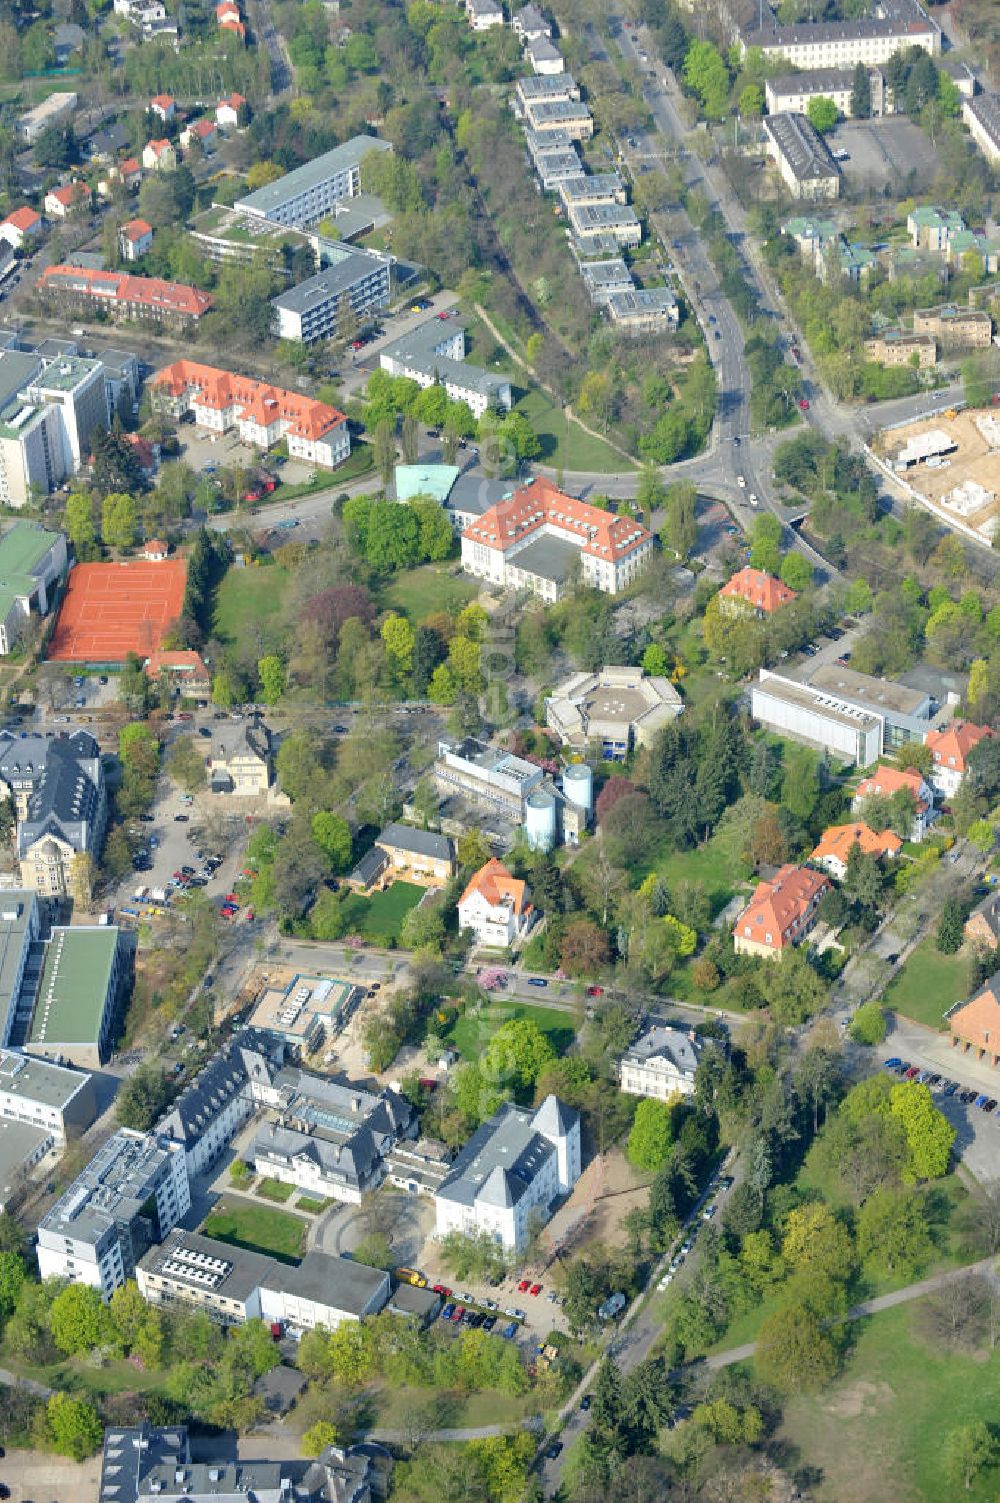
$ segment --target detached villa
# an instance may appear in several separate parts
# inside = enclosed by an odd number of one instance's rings
[[[733,930],[735,953],[779,959],[786,949],[800,942],[813,927],[819,902],[831,885],[828,876],[807,867],[796,867],[790,864],[780,868],[772,880],[759,883],[748,905],[739,916]]]
[[[525,936],[530,927],[533,911],[526,882],[513,877],[500,860],[493,858],[472,877],[458,903],[459,929],[473,931],[477,944],[495,948],[506,948]]]

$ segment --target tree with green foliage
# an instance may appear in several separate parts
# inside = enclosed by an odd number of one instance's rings
[[[781,1307],[764,1321],[758,1334],[754,1361],[758,1376],[783,1394],[812,1393],[821,1389],[835,1377],[838,1365],[837,1351],[829,1335],[825,1332],[816,1316],[802,1305],[790,1305]]]
[[[484,1077],[490,1081],[508,1086],[515,1091],[525,1091],[531,1088],[542,1072],[557,1056],[550,1041],[532,1018],[515,1018],[501,1024],[482,1052],[481,1067]]]
[[[833,100],[825,96],[814,96],[809,101],[807,107],[807,116],[814,129],[821,134],[827,134],[835,128],[840,118],[840,112]]]
[[[784,759],[781,792],[781,806],[803,822],[808,821],[812,815],[818,801],[820,792],[819,763],[816,753],[807,747],[792,746],[788,748]]]
[[[116,1117],[120,1125],[141,1132],[147,1132],[169,1102],[171,1091],[162,1067],[153,1060],[140,1066],[120,1089],[115,1102]]]
[[[908,1151],[907,1180],[938,1179],[947,1173],[956,1130],[944,1115],[935,1107],[929,1086],[913,1081],[894,1084],[889,1092],[890,1112],[903,1125]]]
[[[301,1438],[301,1446],[303,1455],[308,1458],[318,1458],[327,1446],[336,1444],[338,1435],[336,1427],[331,1420],[319,1419],[303,1432]]]
[[[964,929],[965,915],[962,904],[954,897],[948,897],[942,907],[935,935],[935,946],[942,954],[956,954],[964,942]]]
[[[857,1219],[857,1242],[859,1255],[868,1273],[911,1279],[917,1278],[933,1254],[933,1244],[927,1225],[924,1203],[918,1194],[905,1189],[884,1185],[875,1189],[862,1206]]]
[[[330,811],[319,811],[313,815],[310,827],[312,839],[329,861],[331,871],[336,874],[342,873],[350,867],[352,856],[352,838],[350,828],[347,822],[342,816]]]
[[[287,685],[287,672],[281,658],[276,654],[268,654],[258,660],[257,667],[260,684],[260,692],[262,700],[269,705],[277,704],[285,692]]]
[[[95,1407],[86,1399],[71,1397],[68,1393],[56,1392],[48,1401],[46,1412],[46,1430],[53,1449],[59,1454],[67,1456],[78,1462],[95,1453],[101,1445],[104,1437],[104,1429]]]
[[[696,517],[696,488],[689,482],[676,482],[668,487],[665,494],[666,522],[661,537],[682,561],[689,556],[697,544],[698,528]]]
[[[885,1015],[879,1003],[873,1000],[861,1005],[856,1011],[851,1021],[850,1036],[855,1042],[869,1046],[874,1046],[884,1041],[887,1033],[887,1023]]]
[[[165,764],[171,780],[189,794],[194,794],[205,786],[207,776],[206,771],[205,759],[194,736],[190,734],[179,735],[171,746]]]
[[[855,66],[852,84],[850,108],[851,117],[857,119],[867,119],[871,114],[872,103],[871,98],[871,84],[868,70],[863,63],[859,62]]]
[[[988,1424],[981,1420],[953,1427],[945,1436],[942,1451],[942,1457],[946,1473],[954,1486],[961,1484],[965,1490],[971,1490],[972,1483],[979,1474],[996,1463],[1000,1449],[995,1433]]]
[[[774,575],[778,574],[781,562],[780,549],[783,528],[777,518],[768,512],[762,512],[755,518],[750,531],[751,555],[750,561],[753,568]]]
[[[134,498],[128,493],[111,492],[104,497],[102,508],[102,534],[105,545],[112,548],[125,549],[132,547],[136,541],[138,525],[138,514]]]
[[[654,1173],[662,1168],[670,1156],[673,1143],[673,1108],[667,1103],[650,1098],[641,1100],[637,1106],[628,1141],[627,1151],[630,1162],[643,1172]]]
[[[72,1283],[60,1291],[53,1301],[49,1318],[50,1330],[54,1341],[61,1351],[68,1355],[92,1351],[100,1347],[109,1335],[108,1313],[98,1290],[88,1285]]]
[[[789,588],[800,593],[811,586],[813,579],[813,567],[804,556],[796,551],[786,554],[781,563],[780,574],[781,581]]]
[[[711,42],[695,39],[690,42],[683,64],[683,78],[686,85],[699,99],[704,115],[711,120],[723,120],[728,112],[730,77],[725,62],[717,49]]]
[[[382,623],[380,634],[385,645],[387,654],[393,667],[400,676],[411,673],[415,641],[415,635],[408,618],[391,611]]]
[[[846,1282],[854,1270],[855,1256],[850,1230],[825,1203],[817,1201],[792,1210],[786,1219],[782,1243],[782,1256],[787,1266],[796,1273]]]
[[[744,119],[759,120],[764,113],[766,104],[764,91],[758,83],[748,83],[739,94],[738,109],[740,116]]]
[[[73,492],[67,498],[64,512],[63,523],[78,561],[86,561],[99,555],[98,535],[94,515],[94,499],[88,492]]]

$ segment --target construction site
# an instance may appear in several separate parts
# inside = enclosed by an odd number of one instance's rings
[[[940,519],[978,541],[991,544],[998,525],[998,497],[1000,493],[1000,407],[980,409],[951,410],[881,432],[872,442],[871,452],[888,476],[911,495],[934,511]]]

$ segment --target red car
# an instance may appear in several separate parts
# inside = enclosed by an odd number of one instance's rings
[[[523,1279],[519,1281],[517,1288],[519,1292],[523,1293],[528,1291],[530,1286],[530,1279]]]
[[[354,351],[359,351],[364,348],[365,341],[361,340],[352,341],[351,348]]]
[[[436,315],[439,320],[447,320],[450,316],[448,311],[441,311]]]
[[[449,1298],[452,1292],[451,1289],[440,1284],[435,1284],[432,1288],[434,1292],[438,1294],[445,1299]]]
[[[920,1068],[916,1066],[912,1066],[905,1072],[904,1079],[911,1080],[915,1078],[920,1072]]]
[[[450,1318],[454,1322],[460,1322],[465,1314],[464,1306],[456,1306]]]
[[[225,904],[237,907],[239,906],[239,900],[235,893],[227,893],[225,896]]]
[[[531,1286],[528,1292],[533,1297],[537,1297],[542,1291],[542,1285],[537,1283]]]
[[[599,997],[603,995],[603,988],[597,985],[593,985],[586,988],[586,995],[589,997]]]
[[[193,720],[193,715],[189,712],[178,712],[177,717],[176,718],[180,721],[189,721]]]
[[[803,411],[809,410],[810,404],[806,398],[800,399],[798,404],[800,409]]]

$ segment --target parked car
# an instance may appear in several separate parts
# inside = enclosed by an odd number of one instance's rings
[[[558,1458],[562,1451],[563,1447],[562,1443],[557,1440],[551,1443],[547,1448],[545,1453],[547,1458],[553,1460]]]
[[[532,1284],[528,1292],[531,1297],[537,1297],[542,1291],[543,1285],[537,1283]]]
[[[884,1061],[883,1068],[894,1071],[899,1068],[902,1062],[898,1057],[892,1057]]]
[[[524,1293],[528,1291],[530,1286],[530,1279],[524,1278],[519,1281],[517,1286],[518,1292]]]
[[[548,986],[548,982],[547,979],[539,977],[529,977],[527,980],[528,984],[535,987],[544,988]]]
[[[450,1318],[452,1321],[459,1322],[461,1321],[465,1312],[463,1307],[459,1305],[454,1307]]]
[[[581,1411],[586,1412],[590,1410],[592,1402],[592,1395],[588,1394],[582,1398],[580,1405]]]

